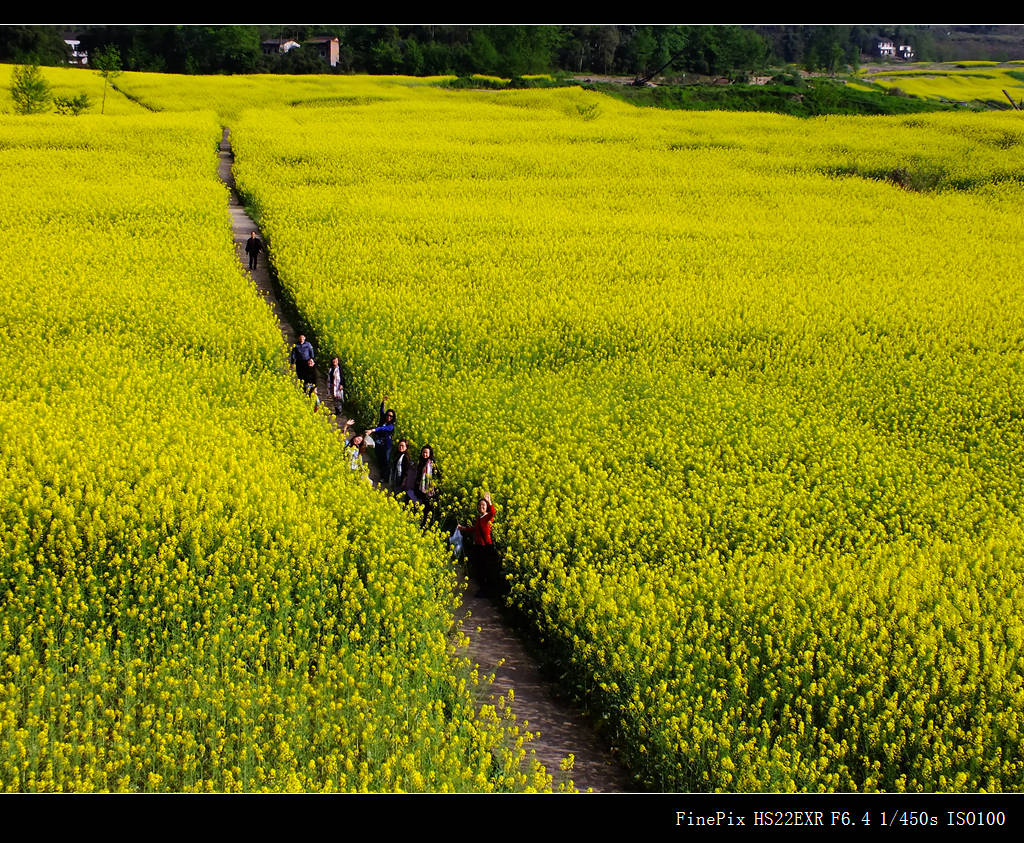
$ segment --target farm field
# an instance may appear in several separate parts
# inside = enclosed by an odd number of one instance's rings
[[[0,282],[4,303],[0,333],[0,505],[3,509],[0,571],[0,789],[18,791],[549,790],[552,779],[525,760],[524,738],[505,705],[482,705],[486,685],[454,651],[450,634],[453,574],[438,541],[422,534],[395,506],[339,465],[338,435],[308,404],[288,373],[281,333],[235,258],[224,187],[216,178],[216,146],[222,131],[211,112],[172,115],[0,118],[0,228],[6,244]]]
[[[141,115],[146,113],[146,109],[108,86],[104,103],[104,81],[97,73],[85,69],[66,67],[40,67],[41,74],[49,84],[54,96],[72,97],[84,93],[88,95],[90,102],[90,113],[99,114],[102,106],[104,115]],[[2,99],[0,99],[0,113],[13,114],[13,106],[8,85],[14,65],[0,65],[0,77],[3,81]]]
[[[895,88],[914,96],[958,102],[988,102],[1010,107],[1003,90],[1008,91],[1018,105],[1024,97],[1024,64],[1017,62],[998,64],[994,62],[961,62],[956,64],[942,65],[911,66],[904,69],[893,69],[875,70],[863,74],[865,79],[891,89]]]
[[[452,94],[422,90],[415,97],[336,109],[248,112],[233,126],[239,182],[262,221],[283,283],[326,345],[347,364],[366,411],[387,391],[405,431],[436,448],[448,475],[448,502],[465,516],[479,491],[490,490],[504,515],[496,531],[505,548],[512,602],[569,669],[583,694],[603,713],[648,788],[679,790],[1011,790],[1021,788],[1021,534],[1021,297],[1010,245],[1019,241],[1023,127],[1011,114],[797,120],[776,115],[643,113],[582,91]]]
[[[307,108],[321,106],[341,107],[407,98],[416,89],[450,77],[400,77],[319,76],[311,75],[289,76],[247,75],[200,77],[133,72],[118,78],[118,87],[149,108],[160,111],[192,111],[198,107],[215,109],[221,120],[230,124],[245,110],[255,108]]]
[[[1013,113],[815,119],[638,109],[580,89],[514,92],[445,91],[401,79],[194,79],[127,73],[119,84],[154,110],[213,108],[232,130],[237,179],[264,231],[282,284],[328,354],[339,354],[364,418],[389,393],[403,434],[434,446],[445,472],[442,507],[466,520],[480,491],[494,494],[512,604],[600,717],[645,787],[658,790],[1019,790],[1024,788],[1021,522],[1024,319],[1016,247],[1024,233],[1024,126]],[[200,788],[514,789],[551,786],[541,771],[524,772],[521,736],[473,699],[466,665],[452,664],[444,620],[449,576],[437,544],[338,469],[337,444],[283,377],[280,340],[234,264],[210,156],[217,123],[209,112],[75,123],[95,139],[53,142],[57,119],[3,120],[7,176],[5,239],[24,251],[0,270],[12,304],[4,326],[6,503],[5,570],[18,627],[3,626],[3,738],[17,763],[3,770],[3,787],[167,788],[172,769],[192,771],[176,785]],[[194,675],[210,690],[208,713],[184,730],[174,714]],[[106,598],[104,574],[155,597],[143,617]],[[112,677],[137,660],[149,698],[134,709]],[[298,721],[287,757],[261,762],[281,742],[241,743],[257,727],[279,739]],[[100,159],[153,180],[144,188],[104,176]],[[167,255],[168,242],[199,263],[186,277]],[[348,603],[321,585],[336,575],[358,596]],[[95,592],[79,586],[69,561],[95,573]],[[45,631],[67,611],[61,654]],[[94,498],[61,477],[96,476]],[[153,558],[154,579],[132,578],[135,561]],[[191,478],[179,497],[156,492],[180,476]],[[157,627],[175,631],[167,646],[140,636]],[[240,591],[238,564],[264,558]],[[70,263],[54,258],[81,227]],[[358,684],[370,676],[388,691],[369,695]],[[337,720],[293,716],[337,707]],[[45,754],[52,734],[66,736],[54,759]],[[67,190],[68,171],[96,190]],[[114,759],[109,742],[94,735],[125,734]],[[279,728],[252,720],[266,706]],[[338,749],[318,767],[327,736]],[[224,659],[224,640],[248,649]]]

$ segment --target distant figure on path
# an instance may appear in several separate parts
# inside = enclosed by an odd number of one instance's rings
[[[328,393],[335,403],[335,415],[341,415],[344,397],[344,379],[340,367],[339,357],[332,358],[331,367],[328,373]]]
[[[263,249],[263,243],[256,235],[255,231],[250,233],[250,238],[246,243],[245,250],[249,257],[249,267],[250,271],[255,269],[257,265],[257,257]]]

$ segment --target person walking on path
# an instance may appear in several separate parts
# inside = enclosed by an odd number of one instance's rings
[[[500,566],[492,536],[492,526],[495,515],[495,509],[489,491],[478,501],[477,517],[472,526],[458,525],[458,529],[469,542],[466,549],[469,576],[476,580],[479,586],[478,597],[492,598],[498,596],[500,589]]]
[[[328,395],[334,400],[335,408],[335,415],[340,416],[342,412],[344,396],[344,379],[342,374],[338,357],[332,358],[331,367],[328,373]]]
[[[390,456],[392,440],[395,428],[396,415],[394,409],[386,409],[388,396],[384,394],[379,411],[379,423],[377,427],[367,430],[365,435],[373,437],[381,480],[385,485],[389,477]]]
[[[290,352],[289,361],[295,368],[297,377],[303,382],[308,394],[310,384],[315,385],[314,352],[312,346],[306,339],[305,335],[300,334],[298,338],[299,342]]]
[[[421,526],[425,527],[432,516],[442,474],[440,468],[436,463],[432,447],[426,444],[421,450],[420,460],[415,471],[414,500],[423,506],[423,513],[421,521]]]
[[[250,271],[255,270],[257,266],[257,260],[258,256],[263,250],[263,242],[256,236],[256,232],[252,231],[245,247],[245,251],[248,255],[249,259],[249,267]]]

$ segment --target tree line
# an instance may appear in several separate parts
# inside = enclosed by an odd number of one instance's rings
[[[0,62],[64,64],[68,56],[64,35],[72,32],[86,51],[116,47],[126,70],[203,74],[218,73],[320,73],[332,71],[313,48],[299,48],[283,54],[265,52],[262,45],[266,39],[291,39],[300,43],[313,36],[335,36],[340,40],[337,72],[410,75],[487,74],[506,77],[557,72],[640,76],[659,71],[668,74],[695,74],[736,77],[786,62],[814,71],[835,72],[873,54],[880,37],[911,45],[920,60],[960,58],[956,45],[971,44],[976,58],[1023,57],[1024,26],[859,26],[549,25],[523,26],[386,25],[253,25],[61,26],[0,26]]]

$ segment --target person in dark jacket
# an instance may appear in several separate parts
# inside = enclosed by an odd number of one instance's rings
[[[245,246],[245,251],[248,255],[249,259],[249,267],[250,271],[255,269],[257,265],[257,258],[263,249],[263,243],[256,235],[255,231],[250,233],[250,237]]]
[[[308,395],[316,392],[316,378],[315,361],[311,358],[307,363],[303,370],[303,374],[302,378],[304,385],[304,392]]]
[[[366,431],[366,435],[373,436],[381,481],[386,484],[388,480],[392,439],[395,428],[396,415],[394,409],[386,409],[388,396],[384,395],[379,411],[379,423],[377,427]]]
[[[289,363],[295,367],[296,375],[303,384],[307,393],[310,391],[311,386],[315,386],[315,366],[313,347],[306,339],[305,335],[299,335],[297,345],[292,348],[289,358]]]

